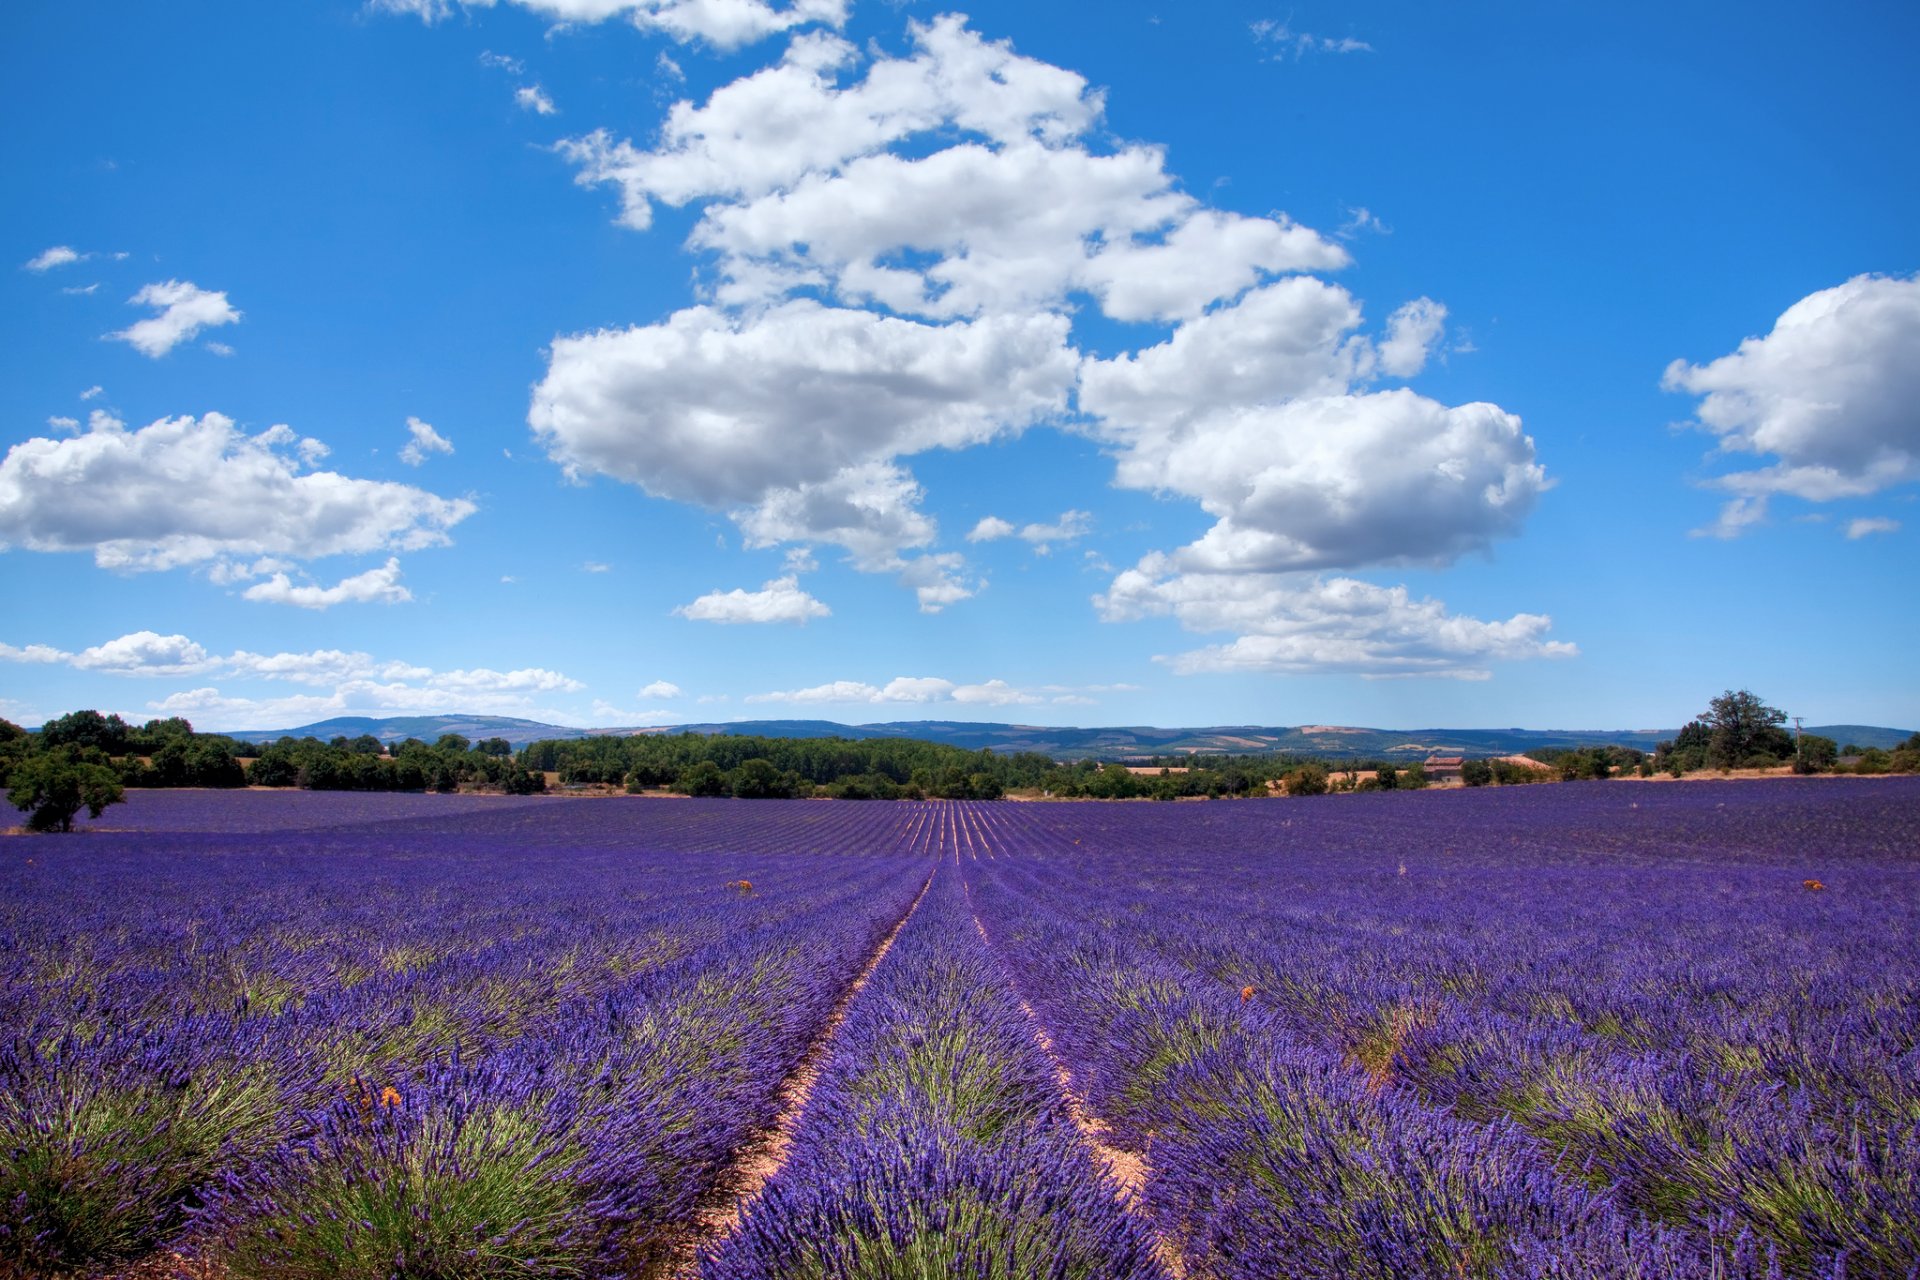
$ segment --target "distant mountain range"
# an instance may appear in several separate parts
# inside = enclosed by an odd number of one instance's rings
[[[329,738],[371,735],[389,744],[411,737],[430,742],[449,732],[475,740],[498,736],[519,747],[536,740],[671,733],[757,735],[772,737],[916,738],[974,750],[986,748],[999,752],[1031,751],[1066,759],[1213,753],[1289,752],[1326,758],[1424,758],[1430,754],[1490,756],[1611,744],[1652,750],[1660,740],[1674,737],[1677,729],[1631,730],[1425,729],[1395,730],[1330,725],[1163,728],[1143,726],[1084,728],[945,721],[912,721],[854,725],[818,720],[769,720],[663,726],[584,729],[500,716],[445,715],[384,718],[340,717],[285,730],[235,732],[232,737],[267,742],[282,736]],[[1809,726],[1806,731],[1860,746],[1890,748],[1905,740],[1912,731],[1870,726]]]

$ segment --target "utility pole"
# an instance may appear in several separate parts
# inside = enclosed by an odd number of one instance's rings
[[[1803,716],[1793,716],[1794,727],[1795,759],[1797,764],[1802,761],[1802,740]]]

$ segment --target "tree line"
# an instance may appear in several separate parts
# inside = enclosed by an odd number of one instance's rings
[[[749,735],[645,734],[536,741],[516,753],[506,739],[443,734],[433,744],[412,738],[388,746],[375,737],[281,738],[265,745],[197,731],[183,718],[154,719],[136,727],[117,715],[84,709],[49,721],[34,733],[0,719],[0,778],[34,830],[68,830],[82,808],[96,816],[131,787],[293,787],[313,790],[541,793],[553,774],[562,785],[747,798],[927,799],[993,800],[1015,791],[1051,798],[1135,799],[1250,798],[1425,788],[1430,782],[1422,765],[1383,761],[1329,763],[1288,753],[1162,757],[1133,765],[1092,759],[1064,762],[1036,752],[1002,754],[907,738],[777,738]],[[1461,780],[1470,787],[1591,779],[1791,764],[1797,772],[1920,773],[1920,732],[1889,752],[1786,731],[1786,715],[1747,690],[1729,690],[1651,755],[1619,745],[1532,753],[1544,770],[1501,758],[1465,760]]]
[[[1920,731],[1891,750],[1839,743],[1823,735],[1788,732],[1786,714],[1745,689],[1728,691],[1710,701],[1707,711],[1684,726],[1674,739],[1660,743],[1647,769],[1649,775],[1657,770],[1678,777],[1694,772],[1790,766],[1799,774],[1842,772],[1873,774],[1920,772]]]

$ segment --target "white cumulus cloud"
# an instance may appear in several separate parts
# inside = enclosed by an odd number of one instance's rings
[[[966,536],[968,542],[980,542],[997,540],[1012,536],[1016,531],[1016,527],[1011,523],[994,515],[981,518]]]
[[[82,260],[91,255],[83,255],[67,245],[56,245],[45,250],[24,264],[22,269],[39,273]]]
[[[800,587],[797,578],[789,576],[766,582],[760,591],[749,592],[742,588],[708,593],[687,604],[673,609],[674,613],[692,620],[731,624],[804,623],[811,619],[830,616],[830,608]]]
[[[1720,456],[1752,455],[1773,460],[1768,466],[1726,473],[1710,483],[1736,494],[1719,525],[1736,529],[1755,522],[1771,496],[1784,494],[1814,502],[1867,495],[1920,478],[1920,323],[1920,277],[1861,275],[1803,298],[1784,311],[1766,336],[1745,338],[1736,351],[1700,366],[1676,359],[1664,373],[1663,388],[1702,397],[1695,414],[1699,427],[1719,437]]]
[[[90,431],[69,440],[37,437],[12,447],[0,465],[0,542],[39,551],[91,551],[102,568],[140,571],[267,555],[301,559],[384,550],[408,550],[447,543],[449,530],[476,510],[470,500],[445,498],[399,483],[356,479],[328,471],[304,471],[297,435],[284,425],[250,436],[221,414],[164,419],[133,431],[97,410]]]
[[[805,688],[748,695],[743,701],[756,704],[915,704],[948,703],[985,706],[1027,705],[1047,701],[1040,693],[1016,687],[998,678],[968,685],[937,677],[901,677],[892,678],[883,687],[856,680],[840,680]]]
[[[294,685],[323,691],[268,697],[229,695],[211,685],[180,691],[147,704],[156,713],[185,715],[209,721],[200,727],[271,728],[337,715],[460,712],[527,713],[539,711],[533,699],[546,695],[579,693],[586,688],[580,681],[551,669],[526,668],[504,671],[481,667],[440,671],[404,661],[377,658],[364,652],[332,650],[263,654],[240,650],[220,656],[187,637],[142,630],[72,653],[44,645],[0,645],[0,661],[64,665],[91,673],[150,679],[185,675]]]
[[[423,464],[429,455],[437,453],[451,455],[455,448],[450,441],[439,434],[433,426],[415,417],[409,417],[406,422],[409,434],[409,441],[399,452],[400,460],[407,465],[417,467]]]
[[[411,592],[399,582],[401,574],[398,558],[389,558],[385,565],[343,579],[332,587],[294,584],[287,573],[280,572],[244,591],[243,598],[259,602],[286,604],[314,610],[323,610],[342,603],[372,603],[391,604],[407,602],[413,599]]]
[[[683,690],[678,686],[665,680],[656,680],[640,689],[637,696],[644,700],[671,700],[683,696]]]
[[[1575,645],[1546,639],[1552,620],[1544,615],[1520,614],[1499,622],[1450,614],[1439,600],[1413,598],[1404,587],[1383,587],[1350,578],[1309,575],[1216,575],[1169,572],[1164,560],[1123,572],[1095,603],[1109,622],[1170,615],[1192,632],[1240,632],[1233,641],[1161,659],[1178,673],[1242,671],[1290,674],[1341,672],[1377,678],[1414,676],[1483,679],[1488,661],[1575,656]]]
[[[625,19],[643,30],[655,31],[683,43],[700,42],[725,51],[807,24],[843,25],[850,0],[788,0],[785,4],[761,0],[506,0],[561,24],[591,24],[613,19]],[[371,8],[415,16],[432,25],[462,8],[490,8],[497,0],[370,0]],[[489,65],[505,65],[511,60],[500,58]],[[496,56],[482,54],[483,62]]]
[[[243,314],[232,307],[225,292],[205,290],[190,282],[170,280],[145,286],[130,299],[130,304],[150,306],[159,310],[157,314],[106,336],[127,342],[148,357],[158,359],[207,328],[237,323]]]
[[[558,108],[542,87],[537,85],[518,87],[515,92],[515,101],[523,109],[542,116],[557,115]]]

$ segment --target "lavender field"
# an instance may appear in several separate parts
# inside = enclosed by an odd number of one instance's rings
[[[81,835],[0,841],[0,1275],[442,1278],[1211,1277],[1912,1277],[1920,1275],[1920,779],[1647,786],[1613,783],[1186,805],[684,801],[189,792],[140,792]]]

